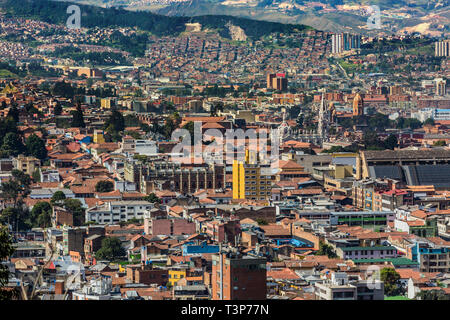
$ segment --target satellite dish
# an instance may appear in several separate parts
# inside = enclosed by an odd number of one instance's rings
[[[389,114],[389,119],[391,120],[395,120],[399,118],[399,114],[400,113],[396,112],[392,114],[390,116]]]

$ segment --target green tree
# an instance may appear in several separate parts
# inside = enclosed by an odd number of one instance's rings
[[[18,294],[18,292],[14,292],[10,290],[5,290],[5,286],[9,283],[9,275],[10,274],[9,269],[7,265],[1,263],[7,259],[13,254],[14,250],[12,246],[12,240],[7,228],[1,224],[0,226],[0,301],[11,300],[14,296]]]
[[[446,146],[447,144],[445,140],[439,140],[437,141],[436,141],[432,144],[435,146]]]
[[[108,237],[104,239],[103,238],[101,247],[97,252],[95,257],[99,260],[104,260],[113,261],[113,260],[122,258],[126,255],[126,251],[125,250],[122,246],[122,244],[119,238],[115,237]]]
[[[215,102],[211,107],[210,115],[213,116],[217,116],[219,111],[222,112],[223,112],[224,108],[224,106],[223,102],[219,101],[221,102]]]
[[[378,137],[377,133],[374,131],[367,131],[363,136],[363,141],[362,141],[365,146],[366,149],[373,150],[380,150],[384,149],[384,144]]]
[[[191,139],[191,145],[194,145],[195,143],[195,138],[194,134],[195,130],[194,126],[195,126],[194,122],[190,121],[189,122],[185,124],[182,128],[188,131],[190,135]]]
[[[333,247],[321,241],[320,241],[319,245],[319,249],[316,253],[316,255],[325,255],[329,257],[330,259],[332,258],[336,258],[338,257],[336,253],[333,249]]]
[[[394,150],[398,145],[398,140],[396,136],[391,134],[391,135],[387,136],[389,137],[384,141],[385,148],[387,149]]]
[[[380,278],[384,283],[384,289],[385,295],[390,296],[394,296],[398,295],[402,293],[402,288],[400,280],[400,275],[392,268],[383,268],[380,273]]]
[[[107,129],[116,133],[121,132],[125,129],[125,120],[122,114],[122,113],[117,110],[113,110],[111,115],[105,123],[104,125],[104,129]]]
[[[388,116],[380,113],[376,113],[375,115],[370,116],[369,121],[369,128],[373,130],[383,130],[388,127],[389,127],[390,123]]]
[[[423,124],[426,125],[433,125],[434,127],[435,123],[435,122],[433,118],[429,118],[425,120]]]
[[[33,226],[45,228],[51,226],[52,207],[51,207],[50,203],[49,203],[45,201],[40,201],[34,205],[32,210],[31,211],[31,222]]]
[[[57,116],[62,114],[63,109],[60,103],[58,102],[56,106],[54,108],[54,115]]]
[[[26,145],[27,153],[37,158],[38,159],[43,160],[47,158],[47,149],[46,149],[44,141],[34,134],[31,134],[26,140]]]
[[[39,169],[37,169],[33,172],[32,177],[34,182],[40,182],[40,173]]]
[[[84,224],[85,220],[85,210],[82,206],[82,204],[80,200],[76,199],[66,199],[64,202],[64,208],[73,215],[73,219],[75,227],[76,226],[80,226]]]
[[[7,115],[7,118],[12,118],[16,123],[19,122],[19,111],[15,105],[12,105]]]
[[[72,112],[72,117],[73,115],[72,122],[72,127],[79,127],[83,128],[87,125],[85,125],[83,113],[80,105],[78,103],[76,110]]]
[[[52,205],[58,204],[63,202],[66,198],[65,193],[62,191],[56,191],[52,196],[51,201],[50,201]]]
[[[56,82],[51,91],[53,95],[60,96],[67,98],[71,98],[74,96],[75,92],[75,88],[71,86],[71,84],[67,82],[63,81],[59,81],[61,82]]]
[[[161,199],[154,194],[155,193],[150,193],[149,195],[143,198],[146,201],[153,203],[161,203]]]
[[[172,135],[172,132],[176,129],[176,125],[173,119],[169,117],[166,121],[164,126],[163,128],[163,132],[164,136],[168,139],[170,139]]]
[[[3,139],[3,143],[1,147],[2,152],[3,152],[11,156],[16,156],[22,153],[24,153],[25,149],[25,145],[24,147],[21,137],[17,134],[12,132],[10,132],[5,135]]]
[[[100,181],[96,184],[95,189],[98,192],[110,192],[114,190],[114,186],[113,182],[106,180],[104,181]]]
[[[450,300],[450,296],[447,294],[442,290],[423,290],[425,291],[421,291],[416,295],[415,300]]]
[[[0,197],[8,202],[12,201],[14,204],[14,208],[18,208],[18,204],[20,199],[25,198],[30,192],[30,188],[31,180],[30,176],[19,170],[15,169],[11,172],[13,177],[8,181],[3,182],[0,186]]]
[[[17,208],[13,207],[8,207],[2,210],[0,218],[0,222],[3,224],[8,224],[11,226],[12,230],[21,231],[29,230],[32,226],[29,219],[29,213],[27,208],[23,208],[19,206]],[[19,203],[23,203],[21,200]]]

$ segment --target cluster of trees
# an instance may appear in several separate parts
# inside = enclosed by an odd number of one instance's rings
[[[398,146],[398,140],[396,136],[391,134],[384,140],[379,139],[379,138],[376,132],[370,131],[368,131],[364,134],[362,142],[364,146],[365,149],[370,150],[381,150],[388,149],[392,150],[396,147]]]
[[[66,198],[65,194],[61,191],[56,191],[53,195],[49,203],[53,206],[59,206],[63,208],[73,215],[74,226],[80,226],[84,224],[85,216],[85,210],[82,205],[81,201],[77,199]]]
[[[12,170],[12,179],[3,183],[0,187],[0,197],[9,205],[0,213],[0,223],[6,224],[7,223],[15,230],[28,230],[33,227],[47,227],[51,226],[52,207],[57,205],[64,208],[74,216],[74,225],[82,225],[84,222],[84,209],[81,202],[77,199],[66,199],[65,194],[61,191],[55,192],[51,198],[50,203],[46,201],[40,201],[35,204],[30,212],[28,208],[24,203],[24,199],[30,194],[31,177],[23,172],[18,170]]]
[[[61,58],[68,58],[81,63],[87,63],[95,65],[122,65],[127,63],[127,59],[121,54],[116,52],[86,52],[79,48],[69,46],[57,49],[53,52],[53,56]]]
[[[373,115],[367,116],[363,116],[350,118],[346,118],[339,121],[339,124],[343,127],[347,129],[351,128],[355,125],[360,125],[366,122],[370,130],[382,131],[388,128],[405,129],[409,128],[413,130],[419,128],[424,124],[432,123],[432,119],[427,120],[423,123],[416,119],[412,118],[403,118],[401,117],[395,120],[390,120],[388,116],[380,113],[374,113]]]
[[[13,74],[21,76],[25,76],[26,74],[27,73],[23,70],[6,62],[0,61],[0,70],[7,70]]]
[[[216,84],[213,86],[207,86],[201,94],[203,96],[211,96],[224,98],[225,97],[227,93],[232,93],[235,91],[234,90],[231,86],[230,88],[224,87],[220,87]]]
[[[403,295],[405,292],[405,290],[401,284],[400,279],[400,274],[397,272],[392,268],[383,268],[380,272],[380,280],[384,282],[384,292],[386,296],[394,296]]]
[[[12,246],[12,240],[8,230],[4,225],[0,225],[0,262],[4,260],[13,254],[14,250]],[[9,281],[9,267],[5,264],[0,263],[0,301],[11,300],[17,292],[14,292],[10,290],[6,290],[5,287]]]
[[[398,140],[396,136],[392,134],[387,137],[386,139],[382,140],[379,138],[376,132],[368,131],[363,135],[363,138],[360,144],[355,143],[347,147],[338,146],[334,146],[329,149],[322,151],[325,153],[353,152],[352,153],[358,152],[361,150],[383,150],[387,149],[394,150],[398,145]]]
[[[80,5],[83,15],[83,26],[89,28],[95,27],[104,28],[112,26],[138,28],[159,36],[178,35],[185,30],[185,23],[192,22],[199,22],[204,28],[218,30],[220,35],[227,38],[231,38],[227,26],[230,23],[243,29],[246,35],[252,38],[259,38],[265,35],[276,33],[288,34],[309,29],[310,27],[299,25],[276,23],[229,16],[213,16],[181,17],[157,15],[149,12],[135,11],[130,11],[119,8],[103,8],[92,6]],[[4,1],[7,14],[38,19],[53,24],[61,24],[66,22],[67,16],[66,11],[68,6],[63,3],[46,0],[35,0],[31,2],[20,2],[13,0]]]
[[[32,134],[24,140],[22,134],[17,128],[17,124],[19,121],[20,112],[16,105],[12,105],[6,118],[0,119],[0,145],[0,155],[3,157],[15,156],[22,154],[33,156],[41,160],[47,159],[47,152],[44,141],[35,134]],[[31,105],[28,103],[22,111],[32,115],[38,111]],[[1,108],[5,108],[4,104]]]
[[[223,102],[219,101],[218,102],[214,102],[211,107],[210,114],[212,116],[217,116],[219,111],[223,112],[224,110],[224,106]]]
[[[74,127],[82,128],[86,127],[86,125],[84,121],[84,116],[80,104],[78,104],[76,110],[74,111],[72,111],[72,121],[71,126]]]
[[[102,244],[100,249],[97,251],[95,255],[98,260],[104,260],[113,261],[122,258],[126,256],[126,252],[124,248],[123,249],[122,244],[119,238],[115,237],[107,237],[102,240]]]
[[[53,86],[48,85],[50,91],[52,95],[59,96],[72,99],[77,95],[91,95],[102,98],[115,96],[115,89],[107,87],[103,88],[96,88],[96,89],[74,86],[68,82],[63,81],[56,82]]]
[[[104,125],[104,129],[111,137],[113,141],[118,141],[122,138],[120,133],[124,131],[125,127],[125,121],[123,116],[122,113],[117,110],[113,109],[111,116],[105,121]]]
[[[419,292],[415,298],[415,300],[450,300],[450,295],[446,294],[443,290],[425,290],[427,291],[423,291]]]
[[[158,132],[162,134],[166,139],[170,140],[172,135],[172,132],[178,128],[181,122],[181,118],[178,112],[175,112],[169,116],[162,127],[160,127],[158,123],[154,122],[152,125],[152,132]]]
[[[30,213],[24,203],[23,199],[29,195],[30,191],[31,177],[19,170],[12,170],[12,179],[3,183],[0,187],[0,197],[9,205],[0,213],[0,223],[7,223],[17,230],[27,230],[32,227],[48,227],[51,223],[51,209],[50,205],[39,202],[35,205]]]
[[[125,35],[118,31],[114,31],[110,36],[108,41],[105,42],[105,45],[111,45],[112,47],[116,47],[122,50],[129,52],[132,56],[143,57],[147,48],[147,45],[149,41],[149,37],[144,33],[136,33]]]
[[[434,124],[434,122],[432,119],[428,119],[423,123],[417,119],[411,118],[398,118],[395,122],[395,128],[400,129],[404,129],[409,128],[413,130],[419,128],[423,125],[430,124]]]
[[[104,181],[99,181],[95,186],[95,188],[96,192],[100,192],[104,193],[106,192],[110,192],[114,190],[114,186],[113,182],[106,180]]]
[[[133,114],[128,115],[124,116],[124,121],[125,127],[140,127],[140,129],[147,133],[151,131],[151,129],[149,125],[145,123],[140,122],[138,118]]]
[[[105,121],[103,128],[108,134],[112,141],[120,141],[124,132],[126,126],[138,126],[145,132],[155,131],[156,132],[161,132],[160,128],[156,128],[156,131],[146,124],[142,123],[137,119],[135,115],[128,115],[124,117],[120,111],[113,109],[111,114],[109,118]],[[78,105],[75,111],[72,112],[72,116],[71,127],[85,127],[84,117],[83,112],[80,105]],[[141,138],[139,134],[137,134],[137,137],[134,133],[126,132],[136,138]]]
[[[320,241],[319,244],[319,249],[316,253],[316,255],[324,255],[328,256],[328,258],[332,259],[338,257],[332,246],[327,244],[322,241]]]
[[[161,202],[162,202],[160,198],[155,195],[154,193],[150,193],[149,195],[143,198],[143,200],[153,203],[156,203],[161,204]]]

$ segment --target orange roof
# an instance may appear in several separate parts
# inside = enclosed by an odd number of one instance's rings
[[[426,212],[422,210],[417,210],[412,212],[411,211],[411,216],[413,216],[421,219],[425,219],[427,216]]]
[[[224,127],[218,123],[214,122],[208,122],[203,125],[202,124],[202,129],[224,129]]]
[[[279,160],[279,167],[283,169],[296,169],[302,171],[304,170],[304,167],[303,167],[296,162],[291,160]]]
[[[174,207],[170,207],[170,211],[171,211],[178,214],[182,214],[184,210],[184,208],[180,206],[172,206]]]
[[[267,278],[277,279],[284,280],[298,280],[302,278],[298,275],[292,270],[288,268],[283,268],[281,269],[274,269],[267,271]]]

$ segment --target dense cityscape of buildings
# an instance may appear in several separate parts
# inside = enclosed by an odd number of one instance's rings
[[[175,36],[150,36],[144,56],[137,57],[111,44],[115,36],[134,37],[137,30],[124,28],[71,30],[43,22],[0,17],[0,222],[11,237],[14,251],[1,259],[10,272],[5,290],[17,292],[16,299],[67,300],[370,300],[429,299],[431,293],[446,297],[450,296],[450,96],[447,83],[450,74],[449,41],[403,36],[379,39],[310,30],[289,35],[277,34],[243,43],[222,38],[213,33],[194,31]],[[60,53],[75,47],[84,52],[101,54],[102,64]],[[427,43],[425,52],[406,48],[406,42]],[[400,46],[383,53],[379,47],[404,42],[405,48]]]

